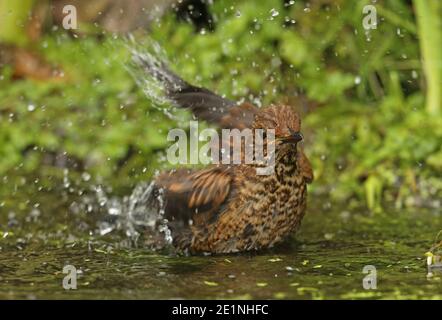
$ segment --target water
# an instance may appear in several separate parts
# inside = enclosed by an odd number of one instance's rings
[[[109,234],[118,233],[127,237],[128,247],[137,246],[139,241],[141,246],[153,251],[167,249],[174,249],[171,245],[173,241],[171,231],[168,227],[168,221],[164,217],[164,209],[163,190],[159,189],[156,194],[154,191],[154,182],[141,182],[133,189],[129,195],[120,197],[111,195],[100,185],[92,186],[90,192],[84,193],[75,201],[73,201],[69,208],[71,212],[78,215],[85,212],[89,215],[94,216],[93,223],[89,223],[90,235],[105,236]]]
[[[435,241],[436,233],[442,229],[441,209],[389,210],[382,214],[370,215],[367,211],[345,208],[334,204],[323,206],[329,200],[309,197],[310,206],[299,233],[280,247],[265,252],[215,256],[180,256],[167,249],[154,251],[139,232],[140,227],[151,228],[161,216],[140,210],[143,201],[150,197],[148,183],[126,193],[133,196],[114,196],[111,188],[84,187],[82,192],[73,188],[71,183],[69,188],[38,192],[26,184],[7,196],[0,196],[0,282],[0,299],[95,298],[99,299],[210,298],[314,299],[335,298],[339,299],[442,298],[442,286],[441,273],[434,272],[433,277],[427,277],[426,259],[424,255]],[[74,266],[78,272],[77,290],[63,290],[63,268],[66,264]],[[377,290],[365,290],[361,284],[366,275],[362,271],[367,264],[377,267]],[[163,229],[160,237],[168,239]],[[161,223],[153,229],[160,231]]]
[[[175,83],[173,76],[164,71],[164,66],[170,65],[167,59],[167,55],[161,46],[152,39],[148,39],[143,43],[138,43],[131,35],[125,41],[126,47],[131,56],[131,62],[125,67],[132,76],[137,84],[143,91],[146,96],[154,107],[162,112],[171,119],[178,120],[167,106],[173,105],[172,101],[165,95],[165,83]],[[148,66],[149,71],[148,72],[144,69]]]

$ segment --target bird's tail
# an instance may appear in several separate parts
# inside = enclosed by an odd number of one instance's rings
[[[165,59],[165,55],[158,44],[152,41],[146,46],[136,45],[132,40],[132,44],[128,46],[131,54],[131,65],[129,69],[132,74],[147,95],[155,102],[162,105],[167,100],[177,107],[190,109],[196,117],[213,122],[218,122],[231,106],[235,106],[235,102],[222,97],[207,89],[194,86],[188,83],[175,73],[169,69],[168,65]]]

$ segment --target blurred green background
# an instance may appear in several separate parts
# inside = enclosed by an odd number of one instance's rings
[[[442,195],[442,110],[441,102],[442,72],[442,2],[438,0],[346,1],[338,0],[284,1],[280,0],[240,1],[223,0],[205,1],[164,1],[154,10],[155,1],[126,2],[125,11],[117,10],[124,2],[104,0],[90,2],[68,1],[78,5],[80,14],[79,29],[67,31],[61,27],[63,1],[24,1],[0,0],[0,192],[4,195],[11,191],[9,186],[29,183],[29,178],[37,179],[40,186],[58,185],[66,174],[85,180],[104,182],[117,188],[132,187],[137,181],[149,179],[156,170],[167,168],[168,164],[162,160],[167,143],[166,136],[169,129],[185,125],[190,116],[182,112],[178,114],[179,121],[169,118],[146,97],[127,71],[128,53],[123,34],[130,31],[141,42],[150,36],[163,47],[172,68],[190,82],[201,85],[233,99],[245,99],[257,103],[285,102],[293,104],[302,115],[306,151],[313,165],[316,179],[311,188],[313,194],[329,197],[331,201],[347,202],[349,206],[364,206],[380,212],[383,203],[393,203],[399,208],[406,206],[440,207]],[[363,28],[363,7],[371,3],[377,9],[377,28],[368,31]],[[137,5],[149,5],[149,10],[138,10]],[[155,13],[154,18],[147,18],[147,13]]]

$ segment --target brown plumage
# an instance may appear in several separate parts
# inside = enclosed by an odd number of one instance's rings
[[[306,208],[307,190],[306,184],[311,182],[313,178],[312,168],[302,149],[297,144],[301,138],[300,133],[301,125],[299,115],[288,105],[272,105],[260,109],[249,103],[237,104],[206,89],[192,86],[173,73],[162,63],[153,64],[150,60],[135,54],[132,59],[138,67],[143,68],[145,73],[161,82],[167,96],[176,106],[190,109],[197,118],[211,122],[222,128],[275,129],[276,145],[275,169],[272,175],[257,175],[255,164],[223,165],[213,165],[201,170],[178,169],[160,174],[155,181],[155,189],[161,192],[164,199],[164,216],[168,221],[174,239],[173,243],[177,248],[195,253],[201,252],[224,253],[263,249],[272,247],[297,230],[305,213]]]

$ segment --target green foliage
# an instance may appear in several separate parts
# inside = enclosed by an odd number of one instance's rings
[[[365,31],[362,25],[362,8],[368,1],[298,1],[286,6],[282,1],[214,1],[210,8],[215,17],[216,27],[215,32],[203,31],[197,33],[192,25],[177,21],[174,13],[168,13],[151,27],[151,37],[160,43],[167,53],[174,69],[192,83],[204,86],[235,99],[243,98],[262,103],[297,101],[300,97],[311,107],[297,106],[302,111],[307,139],[305,147],[314,167],[316,180],[312,187],[314,193],[328,193],[333,199],[365,201],[372,210],[379,211],[383,200],[393,201],[399,206],[425,203],[426,199],[440,198],[442,163],[442,121],[440,116],[428,116],[424,109],[423,76],[419,55],[419,45],[412,7],[405,1],[379,1],[376,5],[378,13],[378,29]],[[128,55],[122,42],[109,36],[102,40],[91,37],[74,39],[63,33],[46,37],[41,44],[41,52],[50,61],[61,66],[64,72],[63,81],[43,83],[29,80],[13,81],[8,68],[3,68],[0,86],[0,173],[22,170],[26,172],[40,172],[52,167],[56,161],[48,161],[48,153],[63,159],[64,153],[77,160],[91,173],[107,179],[117,178],[118,184],[149,176],[159,165],[156,152],[165,149],[167,129],[177,126],[146,99],[124,68]]]
[[[417,19],[419,27],[419,32],[423,62],[427,83],[427,101],[426,103],[428,112],[434,114],[441,113],[442,95],[441,86],[442,88],[442,54],[440,49],[442,46],[442,24],[441,20],[442,10],[442,3],[437,0],[414,0],[417,14]]]
[[[23,0],[19,1],[11,0],[2,0],[0,3],[0,41],[18,44],[23,44],[27,42],[27,38],[25,26],[27,18],[34,2],[34,0]]]
[[[63,78],[44,82],[29,80],[16,81],[11,79],[9,69],[3,69],[0,96],[0,172],[4,173],[16,168],[28,173],[59,163],[69,159],[78,164],[79,168],[104,177],[120,176],[124,178],[143,171],[152,172],[157,166],[155,153],[166,146],[165,134],[172,124],[161,111],[152,108],[125,68],[126,50],[120,41],[118,46],[110,38],[102,43],[92,38],[76,40],[65,34],[45,38],[42,42],[42,52],[46,59],[63,70]]]
[[[309,98],[320,102],[341,101],[348,96],[364,101],[372,101],[385,95],[384,88],[389,82],[391,70],[399,70],[400,81],[405,93],[419,89],[418,81],[409,81],[412,69],[420,73],[419,53],[413,26],[411,8],[400,1],[394,1],[381,9],[394,21],[399,20],[392,12],[400,12],[399,25],[384,21],[380,23],[379,30],[364,31],[362,24],[362,9],[366,2],[349,3],[345,1],[337,1],[332,4],[328,1],[297,1],[292,5],[284,6],[281,1],[255,1],[219,1],[214,4],[213,10],[217,19],[216,31],[212,33],[204,32],[194,35],[192,26],[185,24],[177,24],[172,14],[166,17],[160,24],[154,26],[153,35],[167,50],[176,61],[177,68],[191,80],[201,84],[214,83],[213,87],[219,91],[238,98],[253,94],[267,102],[280,100],[281,96],[305,93]],[[414,31],[407,31],[402,24]]]
[[[414,104],[412,97],[405,103],[387,97],[379,106],[363,107],[351,107],[344,111],[342,107],[338,116],[334,115],[333,108],[310,114],[307,119],[308,126],[320,129],[326,119],[331,119],[323,129],[316,130],[311,140],[315,143],[309,150],[319,182],[325,180],[329,185],[333,185],[331,192],[332,197],[342,200],[348,199],[354,195],[358,195],[360,199],[365,197],[370,208],[379,211],[381,200],[394,201],[397,206],[419,204],[424,199],[436,199],[442,190],[441,175],[442,129],[442,118],[428,115],[423,109],[423,101],[421,96]]]

